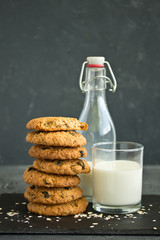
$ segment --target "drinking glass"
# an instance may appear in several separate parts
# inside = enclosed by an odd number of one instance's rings
[[[135,212],[141,208],[142,186],[143,157],[143,151],[144,147],[140,144],[132,142],[101,142],[99,143],[95,143],[92,148],[93,154],[93,167],[92,169],[93,173],[92,177],[93,183],[93,208],[98,211],[101,212],[113,214],[120,214],[131,213]]]

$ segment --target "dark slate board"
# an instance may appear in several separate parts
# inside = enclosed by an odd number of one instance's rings
[[[38,215],[32,214],[27,211],[26,202],[22,194],[2,194],[0,197],[0,233],[3,234],[13,233],[16,234],[93,234],[91,235],[98,234],[104,235],[111,234],[150,235],[160,235],[160,195],[144,195],[142,203],[143,207],[142,214],[135,213],[129,216],[123,215],[116,216],[112,215],[113,218],[107,220],[103,220],[109,215],[103,214],[102,218],[96,218],[92,217],[88,219],[86,217],[82,217],[74,218],[74,216],[63,217],[46,217],[42,216],[39,219]],[[90,212],[101,214],[93,210],[91,204],[89,204],[86,213],[88,217]],[[17,212],[20,214],[13,216],[8,216],[7,213],[9,212]],[[98,225],[93,226],[93,223],[98,223]],[[46,220],[49,218],[50,221]]]

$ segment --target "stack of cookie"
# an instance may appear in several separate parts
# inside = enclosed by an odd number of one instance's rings
[[[79,132],[75,132],[75,130],[87,130],[88,127],[86,123],[83,123],[74,118],[54,117],[45,117],[33,119],[27,123],[26,128],[34,131],[28,133],[26,138],[27,142],[36,144],[29,149],[29,155],[37,159],[33,162],[33,166],[28,168],[24,173],[23,179],[29,185],[25,192],[24,197],[29,200],[28,210],[35,213],[51,216],[63,216],[72,215],[84,212],[88,204],[86,198],[82,196],[82,190],[77,186],[80,182],[80,178],[76,174],[85,173],[89,173],[90,167],[86,161],[78,158],[87,157],[87,150],[82,146],[86,144],[86,140]]]

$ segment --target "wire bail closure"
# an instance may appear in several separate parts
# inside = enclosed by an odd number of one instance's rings
[[[107,66],[111,75],[112,79],[112,81],[109,77],[103,76],[98,76],[93,78],[86,82],[87,81],[82,81],[83,77],[84,70],[85,66],[86,63],[87,65],[87,61],[83,62],[81,69],[79,81],[80,90],[81,89],[83,93],[87,92],[87,90],[85,88],[89,83],[98,78],[102,78],[106,79],[106,84],[108,83],[110,86],[109,91],[112,91],[110,92],[115,93],[117,86],[117,82],[111,67],[109,63],[110,62],[104,61],[104,62]]]

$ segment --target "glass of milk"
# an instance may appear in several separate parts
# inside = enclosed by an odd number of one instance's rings
[[[129,142],[118,142],[114,143],[110,142],[102,142],[100,143],[95,143],[92,148],[93,154],[92,180],[93,182],[93,208],[98,211],[101,212],[113,214],[122,214],[136,212],[141,207],[142,185],[143,154],[143,145],[137,143]]]

